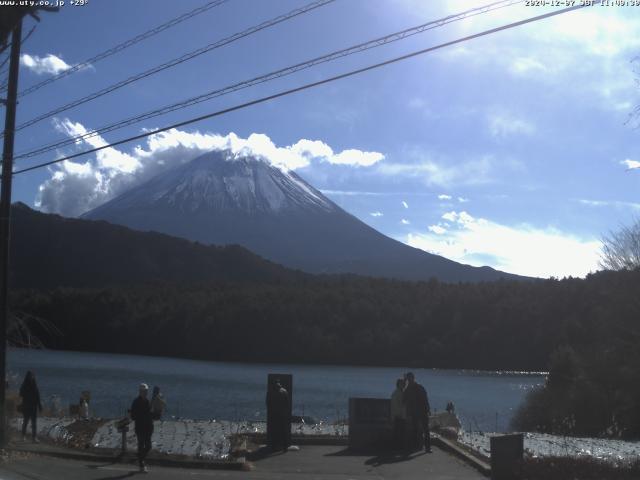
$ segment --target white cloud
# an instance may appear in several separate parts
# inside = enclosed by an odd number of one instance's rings
[[[427,185],[448,188],[458,185],[477,185],[489,183],[493,180],[491,174],[497,161],[490,155],[484,155],[477,158],[447,165],[444,159],[437,161],[433,160],[429,154],[413,153],[417,161],[413,163],[383,163],[377,166],[377,172],[384,175],[393,176],[401,176],[420,179]],[[504,164],[504,168],[522,168],[512,161],[510,164]]]
[[[640,203],[621,201],[590,200],[588,199],[579,199],[578,202],[584,205],[595,207],[612,207],[625,209],[640,210]]]
[[[58,213],[69,216],[77,216],[111,199],[132,187],[171,167],[188,162],[197,156],[213,150],[224,150],[230,152],[229,159],[254,156],[285,171],[305,167],[314,162],[321,162],[359,167],[384,158],[382,154],[351,149],[335,154],[331,148],[323,142],[303,139],[290,146],[278,147],[265,134],[253,134],[244,140],[233,133],[221,135],[211,133],[189,132],[175,129],[146,137],[146,144],[136,146],[129,154],[111,147],[97,152],[93,158],[84,162],[65,161],[50,168],[51,177],[40,185],[35,204],[44,211]],[[60,120],[55,119],[54,128],[70,136],[84,135],[88,130],[81,124],[66,119]],[[94,148],[103,146],[108,143],[100,136],[92,136],[76,143],[85,143]]]
[[[432,225],[428,227],[428,230],[438,235],[442,235],[442,234],[446,233],[447,229],[440,225]]]
[[[454,211],[450,212],[448,212],[442,215],[442,218],[451,222],[455,222],[457,219],[457,213]]]
[[[640,161],[638,161],[630,159],[626,159],[621,162],[620,163],[624,165],[629,169],[636,169],[640,168]]]
[[[438,194],[438,199],[443,200],[451,200],[453,196],[445,194],[440,194],[439,196]]]
[[[404,225],[409,225],[410,223],[410,221],[406,219],[401,219],[401,222],[400,223]]]
[[[121,152],[113,148],[107,148],[96,153],[96,163],[98,168],[129,173],[136,171],[140,166],[139,160],[132,156]],[[87,130],[82,124],[72,122],[66,118],[65,120],[53,119],[54,127],[60,132],[72,137],[79,136],[87,134]],[[107,145],[107,143],[100,135],[86,138],[85,142],[95,149]],[[64,162],[70,165],[68,168],[72,168],[73,162]]]
[[[359,166],[364,166],[366,167],[371,166],[379,162],[385,158],[384,155],[378,152],[365,152],[354,149],[341,151],[339,154],[331,155],[325,157],[329,163],[336,164]]]
[[[382,212],[378,211],[370,213],[371,216],[374,217],[380,217],[384,215]]]
[[[409,207],[408,203],[406,201],[402,201],[401,203],[405,209],[408,209]]]
[[[503,138],[514,135],[532,135],[535,131],[535,127],[529,121],[517,117],[510,113],[504,112],[492,112],[487,117],[488,128],[492,136],[496,138]]]
[[[36,55],[22,54],[20,58],[20,65],[32,71],[37,74],[56,74],[73,67],[60,58],[52,54],[49,54],[43,57],[40,57]]]
[[[450,211],[441,216],[453,224],[448,231],[441,224],[428,227],[430,233],[414,233],[408,235],[407,242],[411,246],[444,256],[456,261],[477,266],[488,265],[503,271],[529,276],[544,277],[584,276],[590,272],[597,270],[601,243],[594,239],[584,239],[565,233],[553,228],[535,228],[526,224],[514,226],[503,225],[480,218],[476,218],[465,212]]]
[[[529,74],[533,72],[545,73],[549,68],[539,61],[533,58],[529,57],[517,57],[512,60],[510,65],[510,69],[513,74],[520,75]]]
[[[532,81],[531,88],[546,88],[557,95],[578,94],[583,101],[607,110],[616,110],[621,105],[635,98],[637,90],[634,74],[629,66],[629,60],[635,57],[640,49],[640,37],[634,33],[640,29],[640,16],[631,13],[632,8],[602,8],[597,6],[582,9],[536,22],[454,48],[443,49],[438,55],[442,59],[463,65],[469,71],[475,67],[487,67],[498,71],[502,70],[521,80]],[[449,27],[452,35],[459,37],[550,11],[552,7],[532,9],[521,5],[493,11],[488,15],[478,15],[453,24]],[[425,2],[421,0],[402,0],[408,16],[420,12],[424,15],[433,15],[435,8],[441,14],[451,14],[477,6],[477,2],[462,0],[449,0],[445,2]]]
[[[360,191],[350,190],[338,190],[320,189],[321,193],[328,195],[356,196],[379,196],[388,195],[387,193],[383,192]]]
[[[458,202],[462,203],[466,203],[470,201],[469,200],[468,198],[461,197],[459,197],[457,198]]]

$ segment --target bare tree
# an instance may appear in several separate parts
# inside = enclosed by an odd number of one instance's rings
[[[600,266],[605,269],[614,270],[621,270],[625,269],[630,270],[640,267],[640,217],[634,219],[631,225],[621,227],[618,231],[609,233],[603,237],[602,241],[603,245],[600,257]]]
[[[62,332],[50,321],[24,312],[17,312],[11,311],[7,327],[7,338],[8,344],[15,347],[28,348],[45,348],[43,341],[38,336],[36,332],[43,334],[49,338],[56,336],[62,336]]]

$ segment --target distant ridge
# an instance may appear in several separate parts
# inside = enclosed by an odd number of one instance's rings
[[[40,213],[21,203],[15,203],[12,210],[11,273],[11,288],[37,288],[117,286],[156,282],[186,284],[217,281],[232,282],[271,282],[299,280],[311,276],[300,272],[296,272],[261,258],[242,247],[236,245],[224,247],[207,246],[153,232],[140,232],[109,223],[65,218],[57,215]]]
[[[230,152],[215,151],[203,155],[185,164],[165,172],[86,213],[82,218],[108,221],[142,231],[157,231],[203,243],[219,245],[238,244],[274,262],[313,273],[351,273],[408,280],[426,280],[433,278],[449,282],[469,282],[524,278],[485,267],[471,267],[409,246],[385,236],[343,210],[293,172],[282,170],[260,159],[247,156],[235,159]]]

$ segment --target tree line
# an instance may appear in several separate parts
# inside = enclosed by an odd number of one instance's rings
[[[132,286],[92,288],[63,288],[15,291],[12,300],[13,309],[51,321],[62,333],[39,332],[50,346],[63,349],[177,356],[213,360],[263,361],[387,365],[410,365],[424,367],[524,370],[547,370],[552,352],[569,345],[579,352],[596,352],[605,347],[614,349],[640,332],[640,270],[594,273],[585,279],[546,280],[535,282],[506,281],[460,284],[447,284],[435,280],[417,283],[349,276],[302,276],[297,280],[266,283],[215,282],[199,285],[152,284]]]

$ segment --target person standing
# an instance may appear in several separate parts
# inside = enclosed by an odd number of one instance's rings
[[[42,407],[39,390],[36,381],[35,376],[32,371],[27,371],[23,382],[20,389],[20,395],[22,398],[22,411],[23,415],[22,436],[24,441],[26,437],[26,431],[28,422],[31,421],[32,434],[32,438],[35,443],[39,442],[37,438],[37,413],[42,411]]]
[[[161,420],[164,411],[166,407],[166,402],[158,386],[154,386],[151,402],[151,411],[153,420]]]
[[[394,448],[402,450],[406,450],[407,445],[406,438],[406,429],[407,411],[403,399],[404,394],[405,380],[400,377],[396,382],[396,389],[392,392],[390,404],[391,416],[393,424],[393,428]]]
[[[89,418],[89,406],[87,398],[83,394],[80,398],[79,403],[79,416],[81,419],[88,420]]]
[[[405,388],[403,398],[407,411],[408,421],[411,434],[411,445],[420,449],[424,446],[425,452],[431,453],[429,425],[430,405],[429,405],[427,393],[423,386],[416,382],[413,372],[409,372],[405,376],[407,384]]]
[[[145,473],[148,471],[145,462],[146,457],[151,448],[151,439],[153,432],[153,422],[151,410],[151,405],[147,397],[149,388],[147,384],[143,383],[139,385],[139,395],[133,401],[130,412],[132,420],[135,422],[135,433],[137,438],[138,448],[138,459],[140,471]]]

